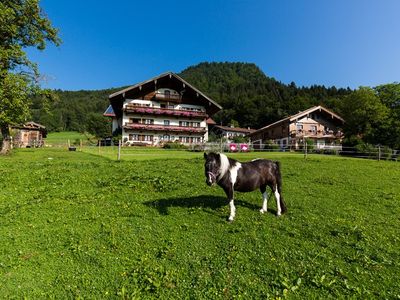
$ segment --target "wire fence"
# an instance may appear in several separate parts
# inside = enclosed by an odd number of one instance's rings
[[[68,141],[54,145],[46,145],[52,147],[64,147],[70,151],[81,151],[104,156],[114,159],[120,160],[124,158],[135,156],[137,158],[149,156],[170,157],[191,157],[187,153],[204,152],[240,153],[253,152],[263,152],[267,153],[280,152],[303,154],[305,158],[309,155],[317,154],[324,155],[332,155],[367,159],[380,160],[399,161],[400,150],[390,148],[383,146],[374,146],[365,144],[354,147],[347,147],[339,145],[330,146],[326,145],[322,146],[310,145],[305,144],[298,147],[281,147],[276,144],[228,143],[210,143],[188,144],[184,145],[177,143],[173,143],[173,148],[166,148],[150,146],[126,146],[120,141],[114,144],[112,140],[107,142],[101,141],[97,143],[86,143],[78,142],[72,143]]]
[[[136,147],[124,146],[120,141],[119,145],[113,145],[107,147],[114,147],[116,158],[119,160],[124,157],[130,156],[147,155],[153,154],[160,155],[163,153],[167,156],[171,154],[194,152],[208,152],[212,151],[217,152],[235,153],[258,152],[282,152],[303,154],[305,158],[309,155],[317,154],[324,155],[331,155],[378,160],[385,160],[398,161],[400,154],[400,150],[392,149],[387,147],[379,146],[364,145],[356,147],[346,147],[338,145],[334,146],[328,146],[318,147],[306,145],[297,148],[283,147],[273,144],[261,144],[242,143],[238,144],[232,143],[209,143],[182,145],[176,148],[162,149],[162,153],[160,147]],[[104,151],[104,147],[100,147],[99,152]]]

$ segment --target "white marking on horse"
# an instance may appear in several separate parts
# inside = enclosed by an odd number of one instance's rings
[[[235,214],[236,210],[236,209],[234,205],[234,201],[232,198],[229,203],[230,207],[230,215],[228,219],[229,221],[233,221],[235,217],[236,213]]]
[[[263,198],[263,204],[261,209],[260,212],[263,213],[267,212],[267,206],[268,196],[268,192],[266,191],[262,194]]]
[[[275,196],[277,204],[277,216],[280,216],[281,214],[280,196],[279,192],[278,191],[278,187],[276,184],[275,195]]]
[[[234,186],[236,182],[239,170],[242,166],[240,162],[236,162],[233,166],[230,167],[228,171],[229,171],[230,180],[232,185],[232,190],[234,190]],[[236,214],[236,209],[234,205],[234,199],[232,198],[229,204],[230,206],[230,212],[229,221],[233,221]],[[229,164],[229,159],[228,162]]]
[[[237,179],[239,169],[242,167],[241,163],[237,162],[236,161],[235,165],[234,165],[229,169],[230,173],[230,177],[233,188],[235,184]]]
[[[218,181],[225,175],[228,170],[230,165],[227,156],[221,153],[219,154],[220,158],[220,166],[218,178]]]

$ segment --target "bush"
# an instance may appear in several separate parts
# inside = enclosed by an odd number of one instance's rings
[[[357,144],[355,148],[356,148],[356,152],[357,154],[362,156],[363,157],[377,159],[378,157],[378,149],[376,149],[376,147],[370,144],[361,142],[363,143],[361,143]]]
[[[265,143],[264,148],[265,150],[272,151],[278,151],[280,150],[280,146],[272,141],[273,140],[267,140]]]
[[[386,160],[390,160],[392,157],[393,151],[390,147],[386,146],[385,145],[382,149],[381,147],[381,155],[380,159]]]
[[[118,145],[120,140],[122,139],[122,134],[117,134],[119,135],[116,135],[112,137],[112,141],[114,145]]]
[[[187,146],[184,145],[178,142],[168,142],[163,145],[164,150],[165,149],[187,149]]]

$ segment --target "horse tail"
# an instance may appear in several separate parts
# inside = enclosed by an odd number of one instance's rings
[[[280,163],[279,161],[275,161],[276,166],[275,173],[277,185],[277,189],[279,193],[280,197],[281,214],[287,212],[287,207],[284,201],[282,193],[282,178],[280,170]]]

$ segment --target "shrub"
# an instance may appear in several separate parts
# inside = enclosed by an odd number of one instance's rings
[[[165,149],[187,149],[187,146],[184,145],[178,142],[168,142],[163,145],[164,150]]]
[[[393,151],[390,147],[386,146],[385,145],[382,149],[381,147],[381,155],[380,159],[386,160],[390,160],[392,157]]]
[[[358,155],[361,155],[362,157],[378,159],[378,150],[373,145],[366,143],[360,142],[362,143],[357,144],[355,148]]]
[[[273,140],[267,140],[265,143],[264,148],[265,150],[272,151],[278,151],[280,150],[280,146],[272,141]]]

